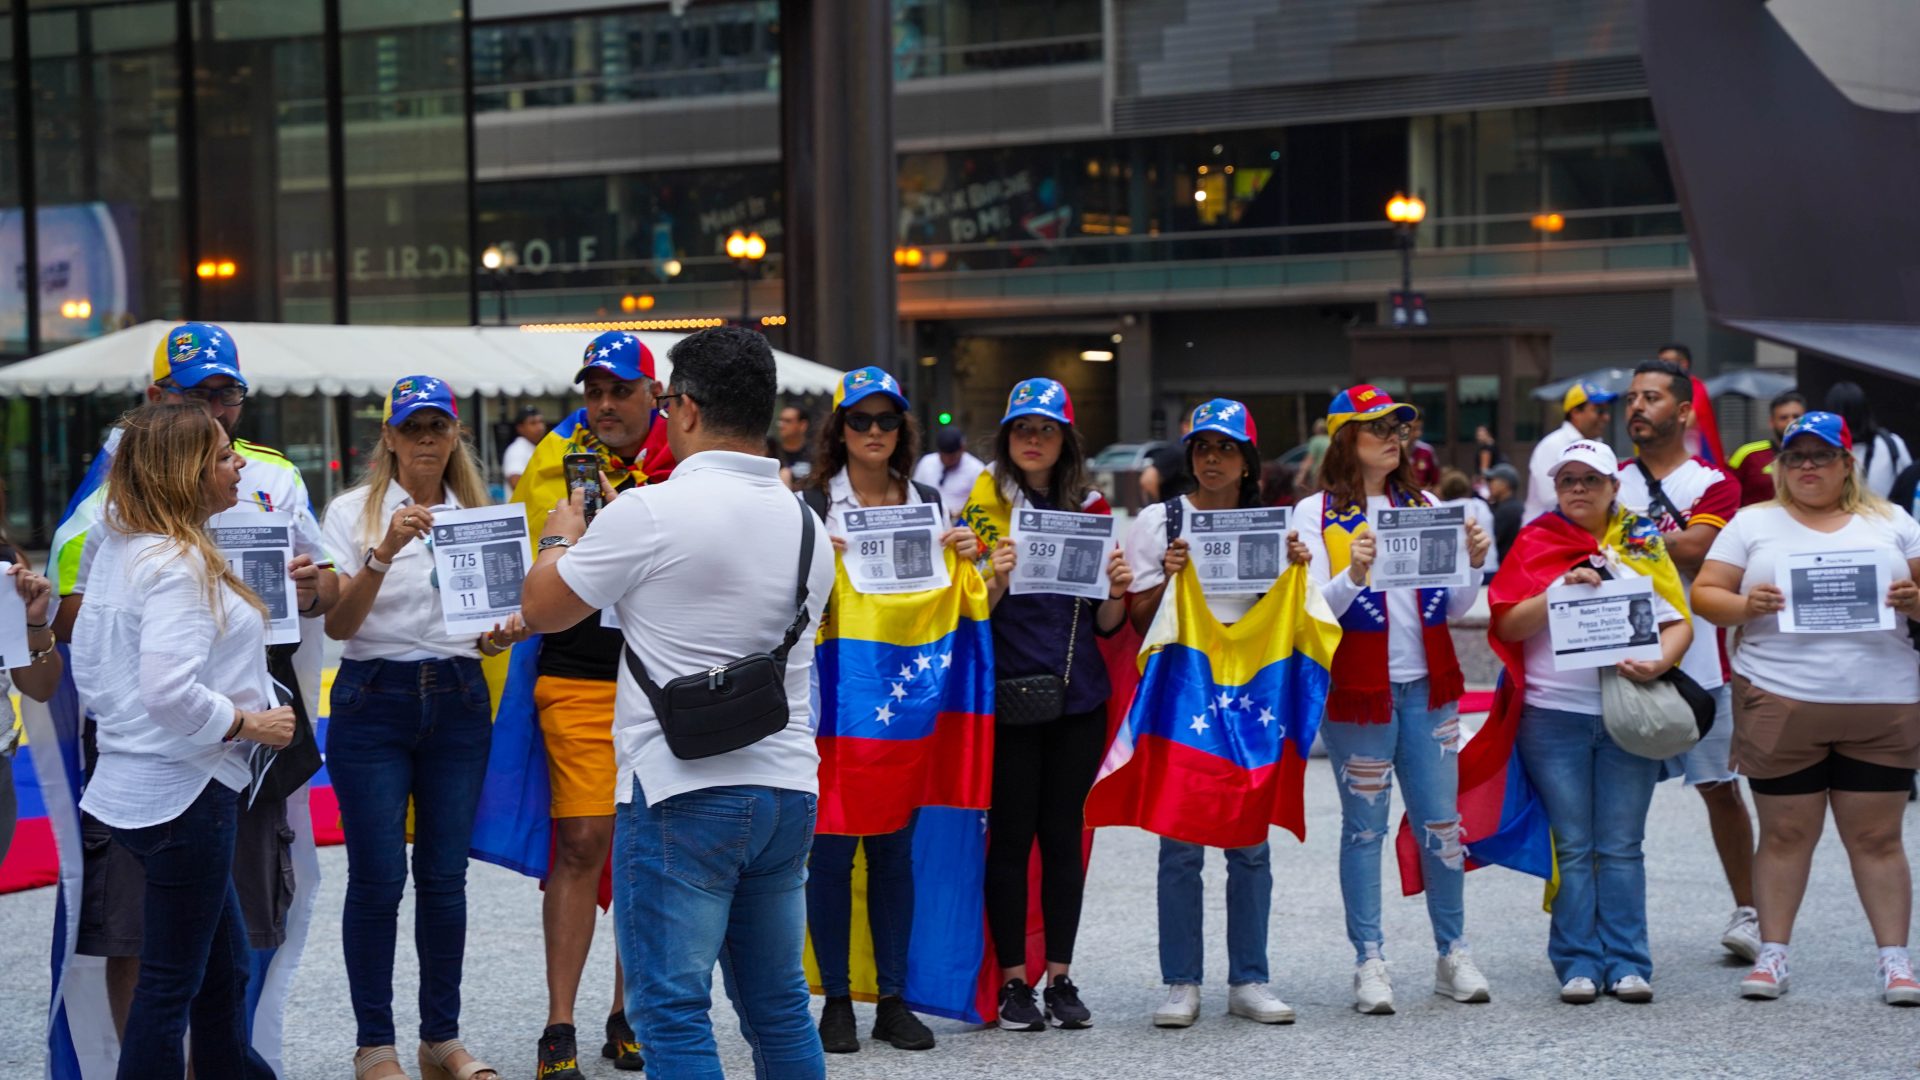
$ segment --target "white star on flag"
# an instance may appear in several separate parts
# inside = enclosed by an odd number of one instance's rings
[[[1226,710],[1232,708],[1233,703],[1233,699],[1231,695],[1223,691],[1218,696],[1216,700],[1216,708],[1219,710]]]
[[[914,676],[914,669],[909,665],[903,664],[900,670],[899,677],[903,679],[911,680]]]
[[[950,669],[952,662],[952,656],[951,651],[940,655],[940,662],[942,669]]]
[[[914,661],[918,666],[919,670],[928,670],[933,662],[933,658],[924,654],[915,656]]]
[[[903,699],[907,694],[903,684],[895,682],[891,686],[890,695],[897,700]]]
[[[890,726],[890,721],[894,714],[891,712],[889,704],[883,703],[877,710],[876,715],[876,719],[886,725]]]
[[[1244,710],[1249,709],[1253,703],[1251,697],[1243,693],[1238,700],[1238,705],[1239,709]]]
[[[1206,722],[1204,714],[1193,716],[1190,728],[1197,734],[1202,734],[1207,730],[1209,726]]]
[[[1257,719],[1264,726],[1269,726],[1275,721],[1275,715],[1268,709],[1263,706]]]
[[[609,355],[610,351],[607,347],[602,347],[597,352],[597,357],[604,359]]]

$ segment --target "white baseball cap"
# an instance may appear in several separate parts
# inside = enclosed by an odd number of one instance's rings
[[[1562,452],[1561,457],[1549,468],[1549,477],[1556,477],[1563,468],[1572,463],[1582,463],[1604,476],[1614,477],[1619,471],[1618,459],[1612,449],[1603,443],[1585,440],[1570,443]]]

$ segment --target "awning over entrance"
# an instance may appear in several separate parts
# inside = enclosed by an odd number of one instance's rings
[[[569,394],[591,331],[535,332],[513,327],[413,327],[255,323],[225,323],[240,351],[242,366],[254,395],[384,395],[403,374],[429,374],[447,380],[461,395],[560,396]],[[138,392],[151,383],[154,348],[174,322],[150,321],[0,369],[0,396],[24,396]],[[787,394],[831,394],[842,372],[775,349],[779,388]],[[667,350],[686,335],[668,332],[635,331],[656,358],[663,383],[670,372]]]
[[[1920,382],[1920,325],[1822,322],[1807,320],[1734,319],[1725,321],[1727,326],[1797,350],[1845,361],[1911,382]]]

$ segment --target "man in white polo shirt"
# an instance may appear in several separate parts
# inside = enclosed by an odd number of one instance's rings
[[[806,554],[813,518],[779,479],[779,460],[762,456],[776,396],[775,365],[765,338],[742,327],[717,327],[690,336],[672,348],[669,391],[656,397],[678,465],[671,482],[627,491],[612,500],[586,529],[578,493],[549,513],[536,563],[523,588],[524,617],[538,633],[559,631],[610,607],[618,614],[627,651],[618,678],[613,727],[618,772],[613,859],[614,919],[627,974],[627,1015],[647,1049],[649,1070],[676,1077],[721,1077],[709,1013],[712,967],[721,963],[727,991],[753,1042],[759,1074],[804,1080],[825,1077],[823,1054],[809,1014],[802,960],[805,936],[804,870],[812,841],[818,765],[808,698],[814,629],[833,583],[833,553],[824,535],[816,533]],[[744,656],[777,651],[784,644],[785,722],[755,741],[710,756],[687,758],[685,741],[670,745],[653,703],[659,688],[687,675],[704,675],[709,691],[723,668]],[[797,599],[807,618],[795,636]],[[644,692],[636,667],[656,686]]]
[[[1609,405],[1618,396],[1591,382],[1581,380],[1565,391],[1562,401],[1563,424],[1538,442],[1530,457],[1528,485],[1525,495],[1522,525],[1557,507],[1557,497],[1549,471],[1559,460],[1566,446],[1584,440],[1604,443],[1611,416]]]
[[[1693,423],[1691,382],[1687,373],[1667,360],[1641,363],[1623,400],[1630,434],[1640,455],[1621,464],[1618,497],[1620,504],[1655,521],[1689,592],[1710,546],[1740,506],[1740,484],[1731,476],[1688,450],[1688,429]],[[1716,719],[1705,739],[1669,764],[1665,776],[1681,775],[1703,797],[1717,852],[1736,905],[1721,940],[1724,948],[1745,960],[1757,959],[1761,943],[1751,880],[1755,843],[1751,820],[1730,761],[1732,719],[1731,696],[1716,627],[1695,614],[1693,642],[1679,667],[1716,698]]]

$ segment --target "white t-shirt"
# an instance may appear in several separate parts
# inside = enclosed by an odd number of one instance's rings
[[[1478,524],[1490,541],[1494,538],[1495,523],[1492,509],[1485,500],[1475,494],[1458,499],[1440,501],[1439,505],[1449,507],[1458,505],[1465,507],[1468,520]],[[1497,546],[1489,546],[1482,569],[1485,576],[1497,571],[1499,559]]]
[[[1734,477],[1698,458],[1690,459],[1659,481],[1666,498],[1686,516],[1683,522],[1666,513],[1650,513],[1651,496],[1643,474],[1631,458],[1620,466],[1618,498],[1621,505],[1654,520],[1663,533],[1676,532],[1694,524],[1705,523],[1724,529],[1740,507],[1741,488]],[[1679,667],[1704,689],[1716,689],[1727,681],[1719,646],[1719,629],[1696,613],[1692,620],[1695,636]],[[1682,585],[1691,593],[1692,577],[1681,573]]]
[[[778,646],[791,620],[803,511],[816,531],[807,604],[812,621],[788,656],[785,677],[790,720],[783,730],[739,750],[698,760],[679,760],[667,746],[650,704],[624,661],[619,667],[613,728],[617,764],[616,801],[632,802],[636,777],[648,806],[689,791],[731,785],[772,787],[818,794],[818,764],[809,699],[815,630],[834,582],[834,553],[826,532],[780,480],[778,459],[710,449],[680,462],[670,482],[627,490],[600,512],[584,537],[558,560],[558,573],[579,599],[596,609],[616,609],[626,645],[636,652],[656,685]]]
[[[1129,591],[1137,594],[1158,587],[1166,581],[1163,564],[1167,548],[1165,502],[1155,502],[1141,509],[1126,535],[1124,543],[1125,559],[1135,575]],[[1209,593],[1205,597],[1208,608],[1221,623],[1230,625],[1244,618],[1260,597],[1256,595],[1221,595]],[[1190,521],[1196,509],[1190,499],[1183,494],[1180,498],[1186,520]]]
[[[536,444],[519,435],[504,451],[502,459],[502,470],[504,476],[510,484],[520,475],[524,473],[536,449]]]
[[[1913,650],[1901,618],[1893,630],[1832,634],[1783,634],[1776,616],[1765,616],[1745,623],[1731,640],[1733,670],[1768,692],[1800,701],[1836,703],[1920,703],[1920,658]],[[1745,509],[1717,537],[1706,558],[1744,570],[1740,590],[1743,594],[1756,584],[1777,584],[1777,567],[1783,556],[1815,552],[1871,549],[1878,552],[1892,582],[1911,578],[1907,560],[1920,557],[1920,524],[1897,510],[1884,517],[1857,513],[1839,532],[1823,533],[1797,522],[1785,507],[1767,505]]]
[[[403,546],[395,556],[366,617],[356,634],[344,644],[343,658],[351,660],[387,660],[409,662],[461,657],[478,658],[477,634],[448,635],[444,627],[441,593],[433,584],[434,559],[424,542],[416,539]],[[326,509],[323,530],[327,550],[334,552],[338,571],[346,575],[362,573],[369,548],[377,544],[394,512],[412,501],[400,484],[390,482],[385,489],[378,533],[370,539],[362,531],[362,516],[371,489],[363,484],[338,495]],[[459,503],[451,489],[445,489],[440,506],[458,509]]]
[[[1567,445],[1585,438],[1569,421],[1564,421],[1560,427],[1544,436],[1535,446],[1529,461],[1529,478],[1523,506],[1523,524],[1558,506],[1557,494],[1549,470],[1558,462]]]
[[[1541,708],[1598,716],[1603,710],[1598,668],[1556,671],[1549,628],[1544,627],[1524,642],[1525,704]],[[1653,597],[1656,625],[1661,628],[1682,618],[1681,613],[1656,592]],[[1614,578],[1625,578],[1638,572],[1622,565],[1610,551],[1607,558]],[[1715,686],[1720,685],[1716,674]]]
[[[1289,520],[1312,555],[1310,582],[1319,589],[1336,618],[1342,617],[1364,590],[1344,571],[1332,573],[1323,527],[1325,493],[1315,493],[1297,503]],[[1412,682],[1428,675],[1419,606],[1419,589],[1394,589],[1385,593],[1389,643],[1389,681],[1396,683]],[[1479,584],[1467,589],[1449,589],[1446,618],[1451,622],[1470,612],[1478,595]],[[1369,514],[1391,507],[1386,496],[1369,496],[1367,510]],[[1438,503],[1430,492],[1421,493],[1429,505]]]
[[[957,513],[966,504],[977,478],[986,466],[982,461],[970,453],[963,451],[959,464],[951,471],[947,471],[937,452],[924,455],[916,465],[913,474],[913,479],[934,487],[940,491],[942,504],[952,513]]]
[[[1888,496],[1897,477],[1913,461],[1908,447],[1900,435],[1891,431],[1879,431],[1872,438],[1856,444],[1854,451],[1856,474],[1862,484],[1883,498]]]

